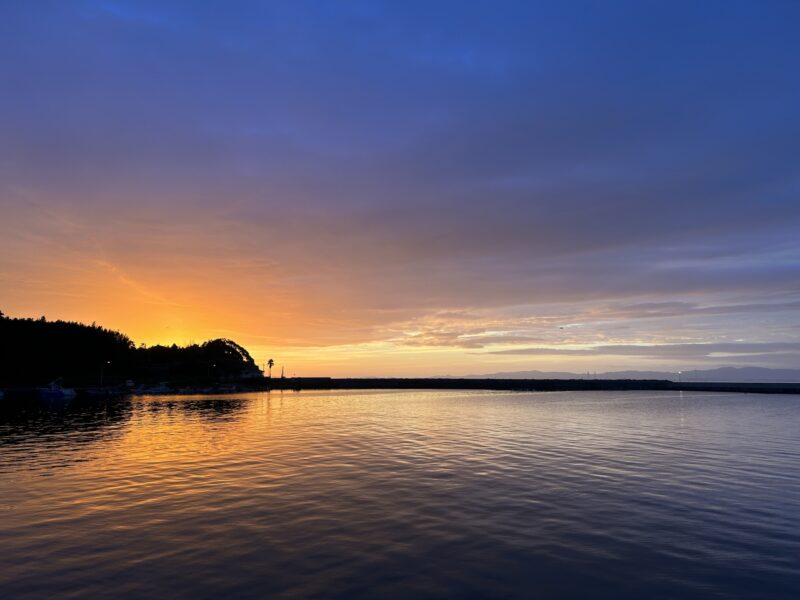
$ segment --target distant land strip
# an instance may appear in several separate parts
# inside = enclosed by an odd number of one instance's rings
[[[650,391],[791,394],[800,395],[800,383],[752,382],[675,382],[667,380],[624,379],[616,380],[544,379],[408,378],[353,378],[298,377],[294,378],[265,378],[258,380],[243,380],[234,385],[228,384],[211,388],[175,387],[157,392],[127,390],[120,388],[75,388],[79,396],[166,395],[191,395],[196,394],[211,395],[263,391],[344,390],[471,390],[539,392],[580,391]],[[5,388],[8,398],[36,396],[37,388],[25,387]]]
[[[337,389],[424,389],[526,391],[589,391],[593,390],[620,391],[634,390],[731,392],[785,394],[800,394],[800,383],[783,383],[763,382],[751,383],[729,382],[675,382],[667,380],[645,380],[623,379],[617,380],[551,379],[487,379],[431,378],[294,378],[276,379],[266,380],[272,389],[330,390]]]

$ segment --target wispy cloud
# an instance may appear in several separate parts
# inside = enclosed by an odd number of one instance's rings
[[[796,353],[800,355],[800,343],[756,343],[737,342],[731,343],[662,344],[658,345],[604,345],[584,348],[532,347],[494,351],[493,354],[506,354],[539,356],[548,355],[579,356],[632,356],[652,358],[677,358],[684,359],[722,357],[741,355],[751,356],[778,353],[782,354],[791,353]]]

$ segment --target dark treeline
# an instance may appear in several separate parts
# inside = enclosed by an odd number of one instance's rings
[[[173,383],[213,382],[259,376],[260,372],[246,349],[228,339],[218,339],[185,347],[171,346],[136,347],[132,340],[122,333],[98,326],[62,321],[48,321],[43,317],[39,319],[19,319],[6,317],[0,312],[0,387],[41,386],[62,377],[65,385],[82,386],[115,385],[131,380],[138,384],[166,381]]]

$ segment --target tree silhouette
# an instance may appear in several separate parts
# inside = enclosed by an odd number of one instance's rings
[[[164,381],[192,383],[213,380],[233,380],[261,375],[255,362],[246,349],[229,339],[215,339],[199,345],[136,347],[130,338],[121,333],[93,325],[41,319],[13,319],[0,314],[0,387],[33,386],[43,385],[62,376],[66,385],[97,385],[99,373],[104,385],[118,385],[130,379],[139,384]],[[214,365],[213,374],[208,365]]]

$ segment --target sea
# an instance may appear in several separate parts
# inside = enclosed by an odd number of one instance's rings
[[[521,392],[362,390],[254,393],[194,396],[146,396],[66,401],[0,400],[0,598],[611,598],[615,599],[800,598],[800,396],[677,392]]]

